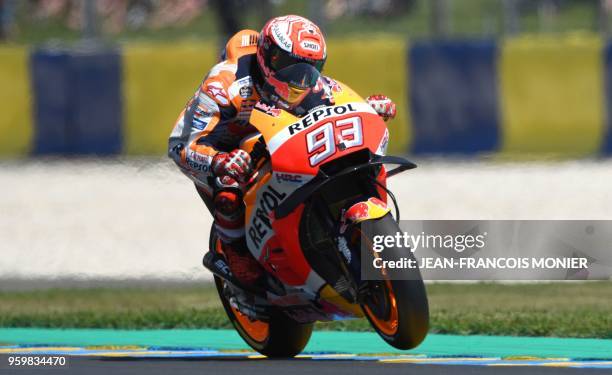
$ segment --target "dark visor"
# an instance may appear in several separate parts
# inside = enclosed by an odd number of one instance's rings
[[[313,66],[303,62],[291,65],[280,70],[275,73],[274,77],[278,80],[287,84],[291,87],[305,90],[315,87],[320,76],[319,71]]]
[[[310,60],[293,56],[287,52],[275,46],[271,52],[270,57],[270,65],[274,71],[278,71],[289,66],[299,63],[304,63],[308,64],[312,66],[319,71],[321,71],[323,67],[325,60],[317,60],[319,61]]]

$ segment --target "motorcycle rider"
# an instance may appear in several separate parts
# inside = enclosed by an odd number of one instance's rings
[[[221,240],[222,250],[232,274],[241,282],[248,284],[257,282],[263,274],[262,266],[255,260],[246,247],[244,208],[242,197],[244,187],[251,176],[252,168],[249,154],[239,148],[242,139],[257,132],[248,122],[250,114],[258,100],[275,98],[269,91],[276,72],[291,65],[299,63],[306,63],[321,71],[326,60],[326,44],[320,28],[305,18],[293,15],[274,18],[267,22],[260,33],[252,30],[242,30],[229,39],[222,54],[221,61],[211,69],[180,115],[169,138],[168,154],[188,177],[194,181],[197,191],[213,215],[215,228]],[[368,103],[386,120],[395,117],[395,104],[385,95],[374,95],[367,98]],[[340,86],[330,78],[321,77],[327,91]]]

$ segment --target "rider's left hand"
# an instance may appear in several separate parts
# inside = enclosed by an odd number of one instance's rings
[[[369,96],[366,100],[378,114],[382,117],[384,121],[395,118],[396,114],[396,105],[389,97],[379,94]]]

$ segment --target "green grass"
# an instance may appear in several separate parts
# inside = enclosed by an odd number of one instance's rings
[[[428,284],[432,322],[431,332],[454,334],[471,334],[612,338],[612,282],[590,282],[586,283],[559,283],[504,285],[498,284]],[[230,328],[215,291],[209,287],[200,288],[164,289],[107,289],[59,290],[0,293],[0,327],[103,328],[141,329],[152,328]],[[371,329],[365,319],[318,324],[317,329],[363,331]]]

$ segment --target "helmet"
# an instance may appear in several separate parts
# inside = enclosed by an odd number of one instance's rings
[[[304,17],[292,15],[272,18],[263,28],[258,39],[257,56],[257,63],[264,78],[267,82],[272,74],[295,63],[305,63],[313,66],[316,70],[321,71],[326,59],[326,44],[320,28]]]

